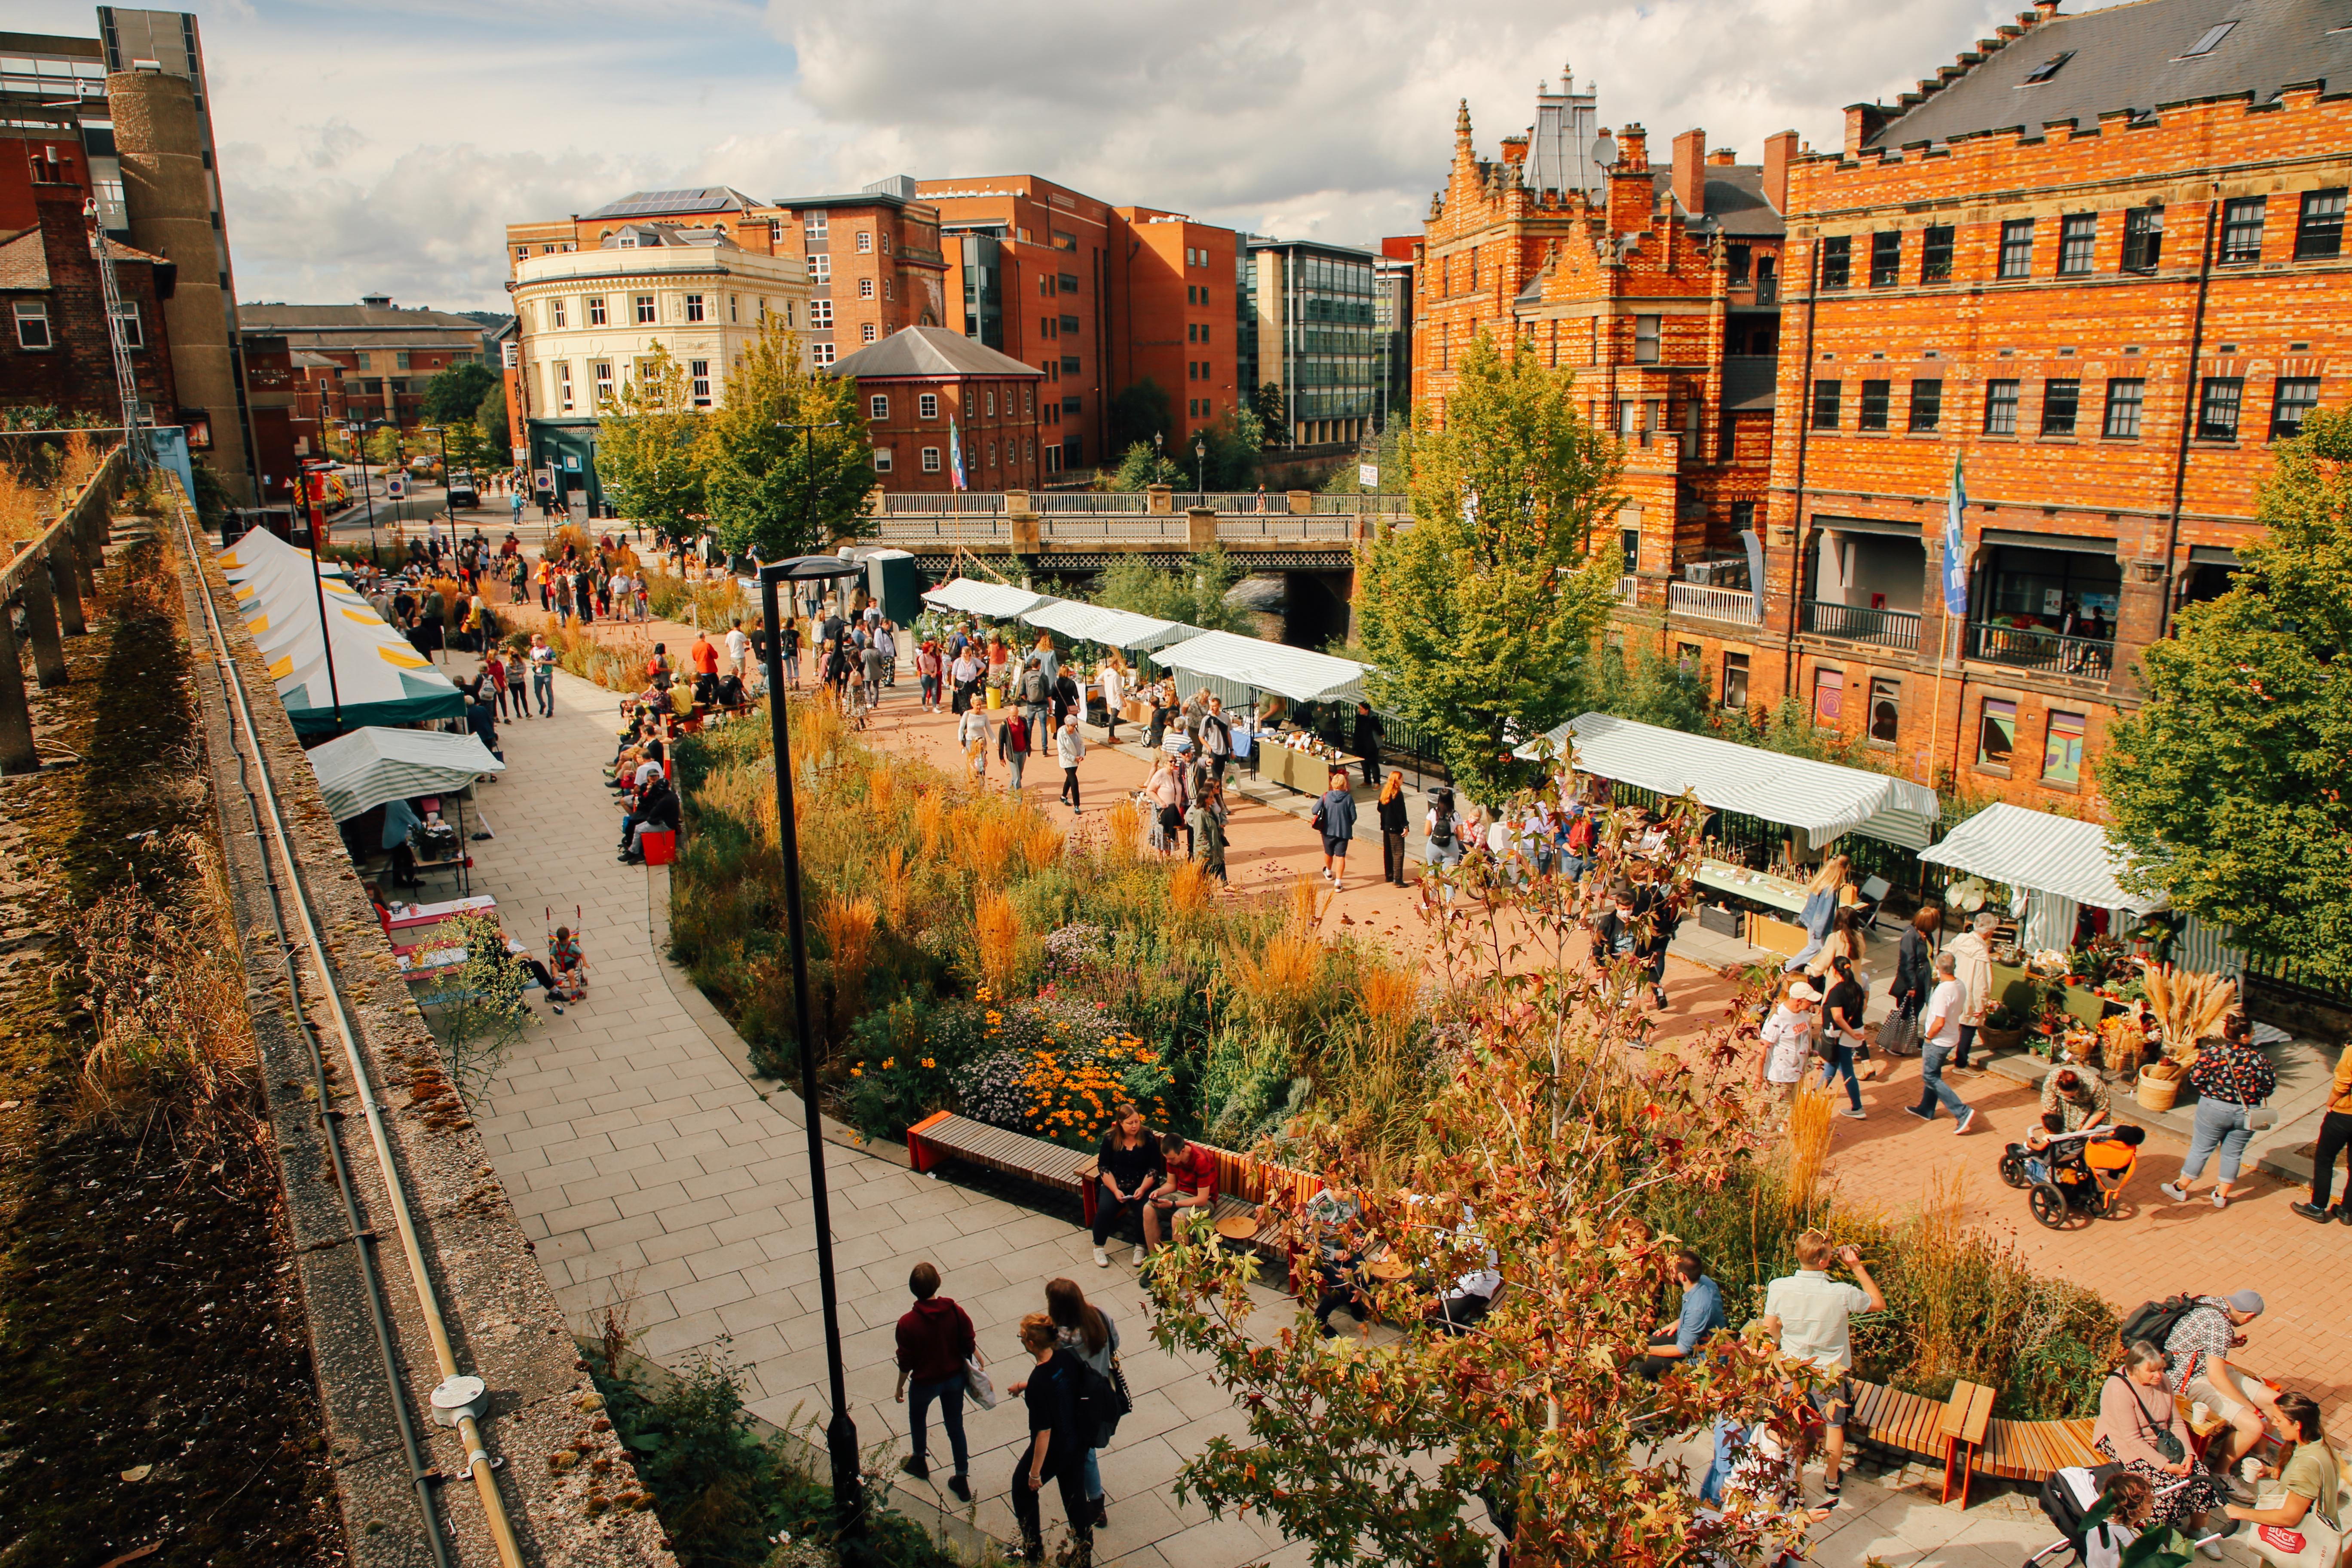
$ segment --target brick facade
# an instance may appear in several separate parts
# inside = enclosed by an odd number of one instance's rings
[[[1034,489],[1044,470],[1044,442],[1050,437],[1040,414],[1054,387],[1037,370],[940,328],[916,329],[840,363],[837,374],[855,378],[874,457],[877,487],[889,491],[943,492],[957,489],[950,432],[963,444],[963,489],[979,491]]]
[[[2135,704],[2134,655],[2171,630],[2180,604],[2221,590],[2235,546],[2249,537],[2273,434],[2312,400],[2339,405],[2352,331],[2352,256],[2307,237],[2306,196],[2352,185],[2352,107],[2306,86],[2258,103],[2243,94],[1913,142],[1895,110],[1853,110],[1844,150],[1801,157],[1789,171],[1790,252],[1767,542],[1768,579],[1750,697],[1817,700],[1833,676],[1841,727],[1864,731],[1890,771],[1962,791],[2097,816],[2096,762],[2107,723]],[[2038,61],[2099,44],[2050,7],[2025,15],[1898,106],[1906,112],[2019,50]],[[1948,624],[1943,606],[1941,537],[1956,458],[1964,470],[1970,625]],[[1674,616],[1666,640],[1685,636],[1719,656],[1721,629]]]
[[[122,408],[107,331],[103,286],[83,212],[84,192],[78,186],[52,183],[31,187],[30,201],[37,224],[14,233],[0,230],[0,400],[13,405],[47,405],[119,424]],[[162,302],[171,296],[175,268],[153,257],[116,244],[114,272],[119,294],[137,321],[137,340],[129,355],[139,395],[160,424],[178,424],[178,398]],[[42,325],[19,321],[19,301]]]
[[[1250,391],[1239,386],[1234,284],[1239,238],[1233,229],[1196,222],[1182,215],[1142,207],[1118,207],[1112,272],[1117,327],[1112,338],[1112,382],[1120,389],[1150,379],[1167,395],[1172,423],[1164,447],[1173,458],[1187,456],[1192,436],[1231,415]]]

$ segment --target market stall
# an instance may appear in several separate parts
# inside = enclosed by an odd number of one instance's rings
[[[1202,687],[1222,700],[1229,713],[1254,713],[1262,693],[1278,697],[1286,705],[1360,700],[1366,667],[1356,661],[1225,632],[1208,632],[1150,653],[1150,660],[1184,677],[1184,685]],[[1294,722],[1253,734],[1245,742],[1258,774],[1304,794],[1322,794],[1333,767],[1346,767],[1352,781],[1363,781],[1362,759],[1336,749]]]
[[[1522,757],[1572,752],[1576,771],[1675,798],[1688,793],[1711,809],[1736,812],[1792,828],[1811,849],[1820,850],[1850,831],[1916,850],[1927,845],[1940,816],[1940,803],[1933,789],[1889,775],[1799,757],[1590,711],[1518,750]],[[1752,945],[1791,953],[1802,947],[1806,934],[1790,921],[1806,900],[1801,884],[1764,870],[1710,858],[1697,874],[1700,884],[1747,910],[1744,936]]]
[[[923,602],[934,608],[979,616],[996,620],[1014,620],[1028,611],[1055,602],[1051,596],[1005,584],[958,576],[922,594]]]
[[[341,823],[392,800],[457,793],[467,789],[479,775],[503,773],[505,764],[490,753],[476,736],[425,730],[365,727],[306,752],[332,818]]]
[[[1129,650],[1151,650],[1200,636],[1198,629],[1187,625],[1075,600],[1050,598],[1035,607],[1020,613],[1018,618],[1031,625],[1055,633],[1073,641],[1090,643]]]
[[[407,723],[463,715],[463,693],[331,569],[313,569],[310,556],[263,531],[253,531],[215,558],[236,592],[238,615],[254,636],[273,682],[299,734],[334,733],[339,707],[342,728]]]

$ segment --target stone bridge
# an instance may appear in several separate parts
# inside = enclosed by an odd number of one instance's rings
[[[1118,559],[1140,556],[1173,568],[1201,550],[1219,545],[1251,572],[1344,572],[1352,568],[1355,542],[1370,537],[1380,520],[1409,514],[1409,501],[1402,495],[1328,496],[1307,491],[1188,493],[1156,486],[1144,492],[1035,491],[912,493],[877,492],[874,502],[879,531],[870,542],[909,551],[927,575],[948,575],[958,553],[1017,556],[1030,572],[1088,576]]]

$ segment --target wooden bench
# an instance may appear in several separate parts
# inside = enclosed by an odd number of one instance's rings
[[[1243,1243],[1266,1257],[1286,1257],[1278,1215],[1266,1205],[1278,1197],[1298,1205],[1321,1190],[1322,1183],[1312,1175],[1193,1140],[1193,1146],[1209,1152],[1214,1163],[1216,1193],[1209,1210],[1210,1222],[1222,1237]],[[1082,1195],[1088,1225],[1094,1222],[1097,1163],[1090,1155],[1081,1166]]]
[[[1970,1472],[2038,1484],[2060,1468],[2100,1463],[2090,1444],[2091,1420],[2020,1421],[1992,1419],[1993,1391],[1982,1385],[1961,1382],[1948,1401],[1937,1401],[1855,1379],[1856,1400],[1850,1420],[1865,1433],[1864,1440],[1889,1449],[1942,1460],[1946,1468],[1943,1498],[1949,1501],[1956,1480],[1965,1510]]]
[[[1094,1157],[1044,1140],[941,1110],[908,1128],[905,1137],[914,1170],[929,1173],[944,1160],[951,1159],[1025,1177],[1058,1190],[1081,1194],[1087,1202],[1091,1221],[1091,1183],[1082,1172],[1091,1174]]]

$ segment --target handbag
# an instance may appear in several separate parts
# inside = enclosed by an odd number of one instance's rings
[[[2167,1464],[2179,1464],[2186,1456],[2186,1447],[2181,1438],[2169,1426],[2158,1426],[2136,1389],[2126,1380],[2128,1392],[2132,1394],[2142,1438],[2161,1456]],[[2111,1378],[2120,1376],[2120,1373],[2110,1373]]]
[[[1891,1057],[1915,1057],[1920,1053],[1920,1039],[1917,1017],[1908,1009],[1899,1008],[1880,1024],[1874,1041],[1874,1048]]]
[[[964,1375],[968,1394],[982,1410],[992,1410],[996,1407],[998,1401],[992,1382],[981,1365],[968,1358],[964,1364]]]

